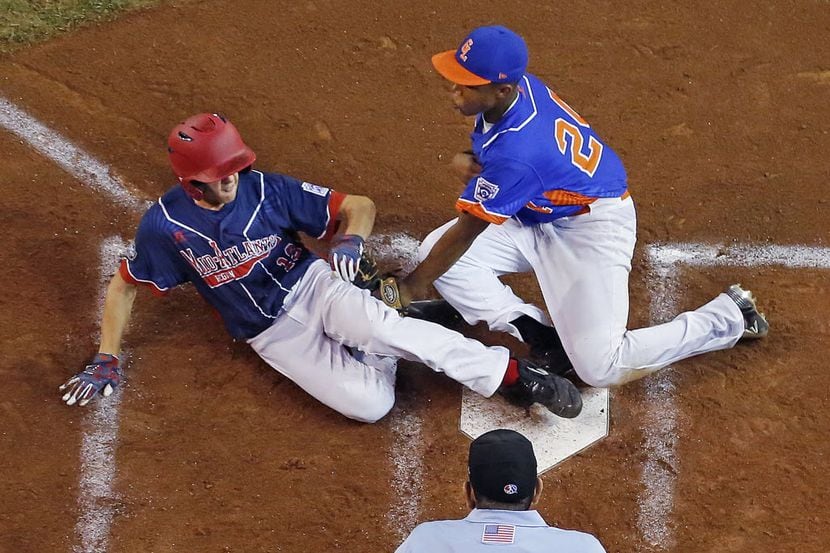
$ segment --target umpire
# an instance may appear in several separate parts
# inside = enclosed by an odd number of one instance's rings
[[[497,429],[484,434],[472,442],[469,453],[469,478],[465,485],[466,503],[472,510],[465,519],[427,522],[417,526],[395,553],[448,553],[485,551],[490,552],[535,552],[566,551],[570,553],[605,553],[604,548],[593,535],[548,526],[537,511],[531,509],[541,496],[543,485],[537,474],[537,462],[530,440],[513,430]]]

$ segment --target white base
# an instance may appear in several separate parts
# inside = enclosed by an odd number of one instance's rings
[[[537,459],[539,475],[608,435],[609,425],[609,389],[587,388],[582,391],[583,409],[580,415],[573,419],[565,419],[554,415],[538,404],[533,405],[529,411],[511,405],[498,394],[490,398],[485,398],[465,388],[463,395],[460,426],[460,431],[472,439],[492,430],[502,428],[511,429],[521,433],[532,442]]]

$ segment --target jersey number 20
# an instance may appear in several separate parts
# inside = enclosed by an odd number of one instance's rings
[[[555,138],[560,152],[564,155],[568,147],[567,137],[570,137],[570,153],[571,163],[592,178],[601,160],[603,148],[602,144],[589,134],[587,155],[582,152],[585,140],[578,127],[590,128],[589,124],[567,104],[552,91],[548,89],[551,99],[559,105],[577,124],[577,126],[561,117],[555,120]]]

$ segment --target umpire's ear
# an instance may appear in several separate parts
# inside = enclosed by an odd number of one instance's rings
[[[537,477],[536,482],[536,486],[531,503],[531,506],[535,505],[539,500],[542,494],[543,488],[543,483],[541,478]]]
[[[464,485],[465,498],[466,502],[468,508],[472,510],[476,507],[476,501],[475,494],[469,481],[466,481]]]

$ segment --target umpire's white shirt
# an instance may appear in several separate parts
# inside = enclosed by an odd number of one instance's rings
[[[463,520],[454,520],[427,522],[417,526],[395,553],[455,553],[484,552],[491,553],[524,552],[529,553],[559,551],[571,553],[606,553],[598,540],[592,535],[576,531],[566,530],[548,526],[537,511],[514,511],[475,509]]]

